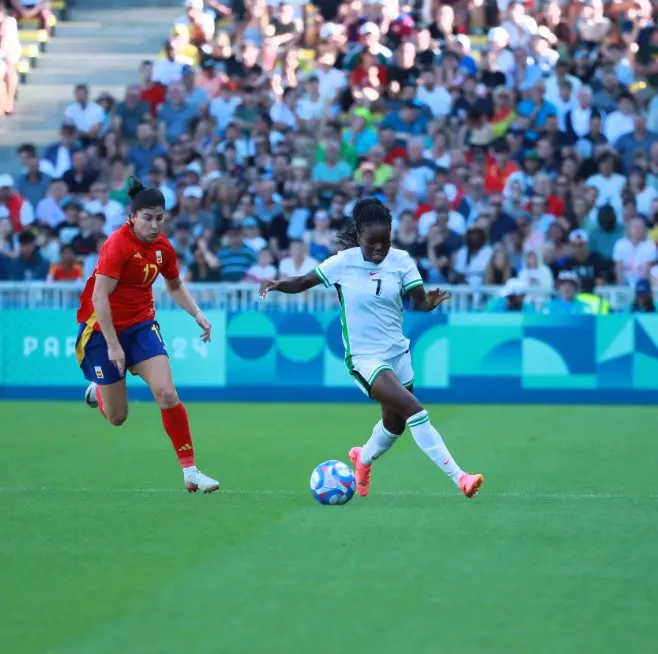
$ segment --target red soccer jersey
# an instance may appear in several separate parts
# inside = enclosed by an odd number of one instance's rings
[[[135,236],[129,222],[125,224],[111,235],[101,249],[98,262],[92,276],[88,279],[81,296],[77,319],[78,323],[94,324],[94,331],[100,331],[100,327],[95,320],[92,298],[96,275],[100,274],[119,280],[115,289],[110,295],[109,299],[114,326],[117,332],[145,321],[154,320],[155,312],[152,285],[160,272],[168,280],[176,280],[179,276],[178,265],[174,249],[168,239],[160,234],[153,243],[142,242]]]

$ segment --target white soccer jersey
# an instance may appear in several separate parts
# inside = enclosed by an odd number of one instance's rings
[[[410,290],[423,284],[417,266],[407,252],[392,248],[383,262],[379,265],[364,260],[360,248],[356,247],[342,251],[326,260],[314,270],[325,286],[336,285],[341,305],[341,316],[346,362],[350,369],[352,357],[369,356],[385,360],[401,355],[409,349],[409,341],[404,335],[402,329],[402,296]]]

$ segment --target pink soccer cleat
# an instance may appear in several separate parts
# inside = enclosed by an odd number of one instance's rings
[[[464,496],[470,499],[476,494],[484,482],[484,476],[481,474],[473,474],[463,473],[459,479],[458,486]]]
[[[371,478],[371,465],[363,464],[361,461],[361,447],[354,447],[350,450],[349,455],[350,459],[355,468],[356,486],[356,491],[360,496],[364,497],[369,494],[369,490]]]

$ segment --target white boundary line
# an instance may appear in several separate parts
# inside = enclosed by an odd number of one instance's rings
[[[658,493],[597,493],[543,492],[488,492],[485,487],[481,492],[481,497],[521,499],[592,500],[618,499],[637,500],[658,499]],[[37,493],[98,494],[182,494],[185,489],[176,487],[168,488],[70,488],[44,487],[20,487],[0,487],[0,494],[33,494]],[[225,495],[248,496],[276,496],[285,497],[310,496],[310,490],[260,489],[220,489],[220,493]],[[375,496],[398,498],[406,497],[429,498],[462,498],[457,491],[434,492],[412,491],[376,491]]]

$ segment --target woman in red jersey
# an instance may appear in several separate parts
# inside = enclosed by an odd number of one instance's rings
[[[118,426],[126,422],[128,406],[125,376],[126,370],[142,377],[150,388],[161,410],[163,426],[171,441],[183,470],[186,488],[191,492],[199,490],[209,493],[219,489],[219,483],[200,472],[195,466],[194,451],[187,413],[176,392],[166,350],[155,315],[152,285],[160,273],[165,278],[168,290],[175,302],[192,316],[203,331],[200,339],[209,343],[211,336],[211,326],[180,278],[175,252],[169,240],[161,234],[164,221],[164,197],[158,189],[145,187],[133,178],[128,192],[132,200],[128,221],[108,238],[100,252],[98,262],[82,293],[77,318],[79,330],[76,346],[76,356],[86,379],[91,382],[85,395],[86,404],[98,409],[110,424]]]

